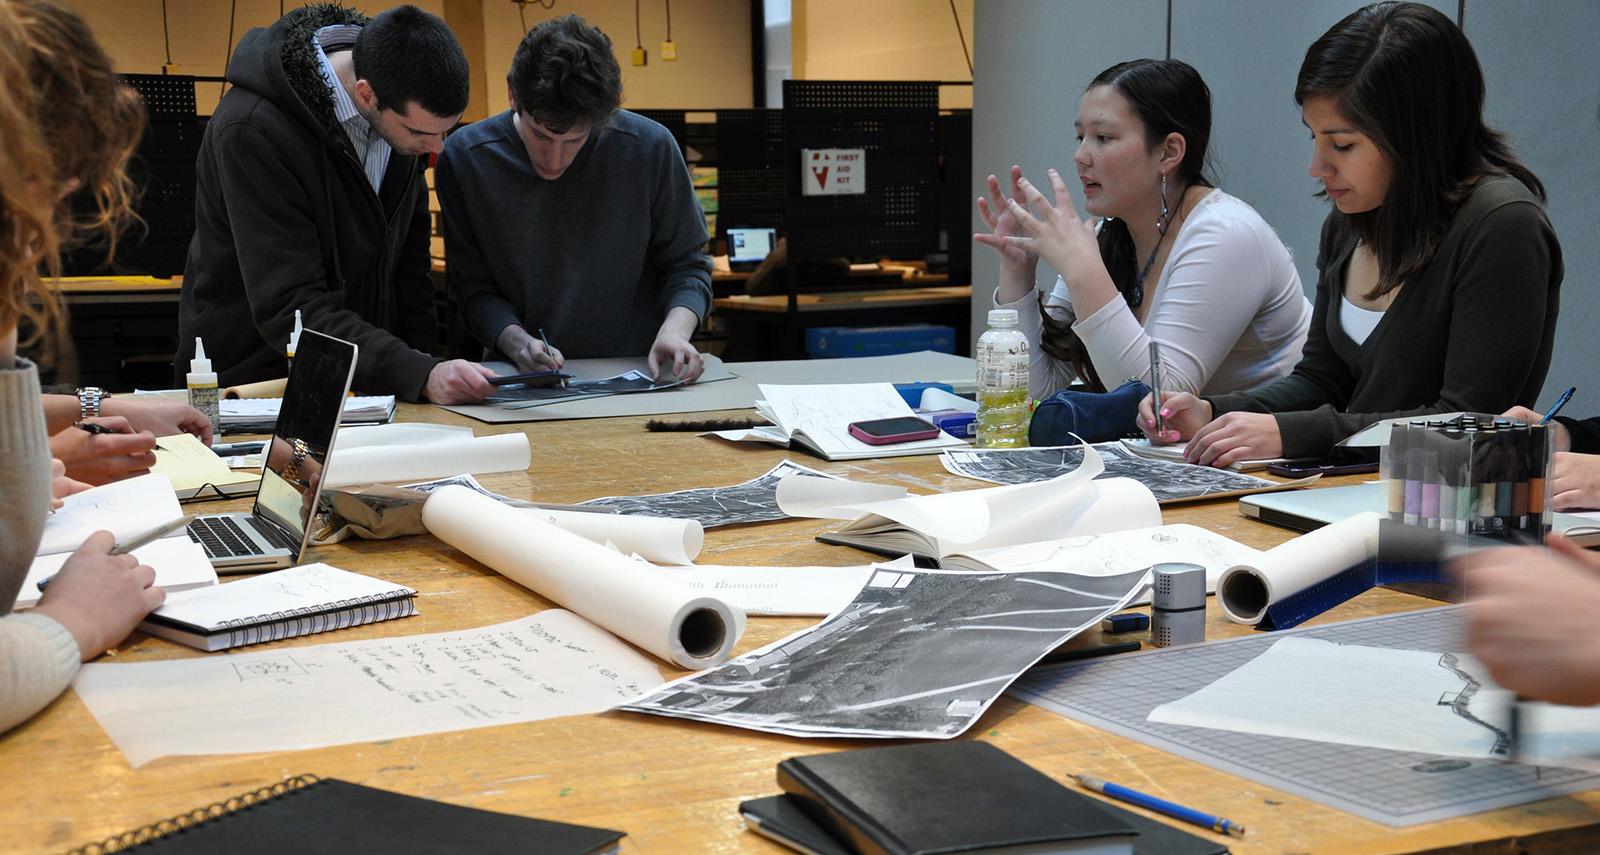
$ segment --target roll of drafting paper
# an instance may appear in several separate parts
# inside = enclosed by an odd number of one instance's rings
[[[512,508],[462,486],[449,486],[432,493],[424,505],[423,520],[430,532],[494,570],[655,655],[682,667],[697,670],[715,666],[726,660],[744,628],[744,614],[716,597],[700,596],[649,566],[553,525],[528,510]]]
[[[697,519],[657,518],[630,515],[578,512],[547,509],[527,509],[526,513],[544,518],[557,527],[600,544],[610,544],[623,554],[637,554],[648,561],[664,564],[687,565],[692,563],[702,548],[704,539],[703,526]]]
[[[426,444],[380,445],[340,448],[337,442],[329,463],[323,487],[333,488],[370,483],[420,481],[460,474],[477,474],[527,470],[531,461],[531,451],[526,434],[516,432],[488,436],[457,439],[452,438]]]
[[[1313,531],[1267,551],[1252,565],[1238,565],[1225,570],[1218,579],[1216,590],[1218,603],[1230,621],[1253,626],[1260,623],[1269,606],[1377,556],[1380,515],[1374,512],[1363,512]]]

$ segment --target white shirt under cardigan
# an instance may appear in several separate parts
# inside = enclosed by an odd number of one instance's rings
[[[1076,318],[1065,282],[1060,277],[1045,302],[1054,319],[1071,323],[1101,380],[1112,389],[1131,377],[1148,381],[1150,340],[1161,342],[1162,389],[1204,395],[1247,389],[1290,373],[1299,360],[1313,313],[1289,253],[1272,229],[1250,205],[1215,188],[1200,201],[1179,228],[1157,284],[1143,325],[1120,296],[1086,318]],[[1068,385],[1075,378],[1070,366],[1046,355],[1039,347],[1042,325],[1038,299],[1032,290],[1020,300],[996,306],[1018,310],[1020,326],[1030,341],[1030,392],[1038,400]]]

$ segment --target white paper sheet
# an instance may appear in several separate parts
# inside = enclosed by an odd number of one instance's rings
[[[491,568],[666,660],[688,669],[706,668],[724,661],[744,630],[744,613],[717,598],[697,595],[647,566],[631,560],[613,550],[550,524],[536,510],[511,508],[464,487],[449,486],[432,493],[423,507],[423,521],[431,533]]]
[[[707,565],[658,567],[661,572],[689,589],[718,597],[751,615],[826,616],[847,605],[868,580],[875,568],[911,569],[913,563],[909,555],[890,562],[846,567],[806,566],[794,567]]]
[[[75,551],[89,535],[99,530],[108,530],[120,541],[134,537],[183,516],[171,481],[164,475],[152,473],[90,489],[64,498],[64,506],[47,517],[37,556]]]
[[[623,514],[613,514],[533,508],[522,510],[525,514],[543,519],[557,527],[598,544],[610,544],[623,553],[636,553],[651,562],[681,565],[691,564],[702,548],[704,540],[703,525],[696,519],[660,518]]]
[[[526,433],[516,432],[458,439],[452,437],[431,443],[398,445],[379,444],[350,447],[339,441],[335,454],[330,455],[323,486],[333,488],[373,483],[416,481],[458,474],[478,474],[526,470],[531,462],[531,450]]]
[[[1337,644],[1319,639],[1289,637],[1276,642],[1268,651],[1195,693],[1153,709],[1148,718],[1154,722],[1450,756],[1510,759],[1506,728],[1511,694],[1493,683],[1480,663],[1466,655]],[[1526,703],[1517,744],[1520,761],[1593,768],[1600,755],[1600,708],[1578,708]]]
[[[1247,625],[1259,624],[1272,604],[1377,556],[1380,515],[1374,512],[1362,512],[1299,537],[1266,551],[1253,563],[1234,566],[1223,572],[1216,585],[1218,605],[1230,621]]]
[[[569,611],[550,610],[515,621],[462,631],[135,664],[87,664],[73,684],[90,711],[135,768],[161,756],[284,751],[390,739],[602,711],[662,682],[652,662]]]
[[[1173,524],[977,550],[949,555],[940,561],[945,569],[992,569],[1006,571],[1055,570],[1088,576],[1110,576],[1166,562],[1186,562],[1199,564],[1205,568],[1207,592],[1213,591],[1222,572],[1231,566],[1256,562],[1264,553],[1202,528],[1185,524]],[[1150,595],[1147,591],[1131,603],[1135,605],[1149,603]]]
[[[160,539],[133,551],[132,555],[142,564],[147,565],[156,571],[155,585],[171,593],[218,585],[218,576],[202,548],[194,542],[180,529],[177,535]],[[38,557],[32,563],[14,606],[19,609],[35,606],[43,595],[36,583],[57,573],[71,556],[71,552],[62,552]]]

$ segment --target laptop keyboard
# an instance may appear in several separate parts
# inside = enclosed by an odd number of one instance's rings
[[[193,520],[186,529],[191,540],[201,545],[209,557],[220,558],[263,554],[232,517],[203,517]]]

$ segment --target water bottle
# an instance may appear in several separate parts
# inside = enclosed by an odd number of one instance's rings
[[[989,448],[1019,448],[1028,446],[1029,345],[1025,335],[1018,327],[1018,315],[1014,309],[991,309],[988,314],[988,330],[978,339],[976,357],[978,378],[977,446]]]

